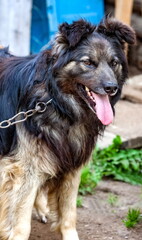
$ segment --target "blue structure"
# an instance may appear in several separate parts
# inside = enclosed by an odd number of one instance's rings
[[[87,19],[89,21],[95,24],[97,24],[103,18],[104,14],[104,0],[41,0],[33,0],[32,18],[31,35],[31,52],[34,53],[38,52],[47,42],[53,38],[58,29],[58,24],[62,24],[61,23],[66,21],[66,22],[70,23],[74,20],[77,20],[81,18]]]
[[[46,0],[33,0],[32,14],[31,29],[31,53],[35,53],[39,52],[43,45],[44,46],[49,40],[49,30],[48,19],[46,9],[47,11]]]

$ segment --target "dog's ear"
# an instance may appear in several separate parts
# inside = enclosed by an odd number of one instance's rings
[[[123,47],[125,42],[129,44],[135,44],[136,42],[136,36],[134,31],[131,27],[127,25],[122,23],[123,22],[118,21],[114,18],[107,16],[98,26],[96,30],[98,33],[102,33],[102,34],[107,36],[111,38],[116,38],[121,44]]]
[[[80,41],[82,39],[86,37],[94,31],[95,27],[96,26],[94,26],[88,22],[82,19],[81,20],[75,21],[72,24],[64,23],[59,26],[59,31],[64,39],[64,42],[68,44],[69,47],[75,47]]]

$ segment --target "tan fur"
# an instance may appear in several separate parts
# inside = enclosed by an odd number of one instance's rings
[[[36,210],[37,216],[37,218],[43,222],[44,223],[48,222],[47,221],[47,218],[49,214],[48,198],[48,190],[46,187],[46,191],[42,188],[40,188],[37,193],[37,196],[35,200],[34,206]]]
[[[75,61],[72,61],[66,65],[64,69],[67,71],[71,70],[75,67],[76,63]]]
[[[1,170],[1,174],[0,183],[1,181],[0,190],[0,235],[2,240],[8,239],[9,240],[13,240],[28,239],[30,231],[30,226],[29,222],[31,217],[33,203],[37,188],[38,184],[36,178],[31,179],[30,173],[26,167],[20,161],[16,161],[12,158],[6,158],[2,160],[2,165],[0,166]]]
[[[71,240],[72,236],[74,236],[74,240],[79,240],[75,229],[76,221],[76,200],[79,182],[80,171],[71,174],[71,173],[61,178],[57,185],[53,182],[56,175],[56,168],[53,163],[52,158],[53,157],[49,151],[44,152],[44,146],[40,145],[40,141],[32,137],[22,128],[18,127],[17,131],[18,133],[18,148],[14,151],[15,155],[3,158],[0,162],[0,232],[1,240],[28,240],[31,228],[30,224],[33,206],[35,201],[35,207],[39,215],[44,222],[48,213],[53,222],[54,229],[57,229],[61,232],[63,240]]]
[[[48,205],[50,210],[49,213],[49,218],[51,219],[52,223],[52,229],[61,232],[63,240],[71,240],[73,236],[76,236],[75,240],[77,240],[78,236],[76,230],[76,201],[78,190],[80,179],[80,170],[79,170],[72,173],[70,173],[64,176],[58,183],[51,180],[52,182],[53,183],[49,182],[48,186],[49,190],[48,195]]]

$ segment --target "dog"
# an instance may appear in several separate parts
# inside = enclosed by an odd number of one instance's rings
[[[42,51],[38,54],[25,57],[17,57],[10,54],[6,48],[0,50],[0,240],[27,240],[30,234],[32,210],[34,206],[42,220],[46,222],[47,215],[51,218],[52,226],[60,232],[63,240],[78,240],[79,238],[76,229],[76,201],[80,179],[80,173],[81,169],[89,160],[99,135],[103,133],[105,126],[109,125],[113,120],[114,114],[114,106],[120,97],[123,85],[128,75],[128,68],[125,53],[125,44],[135,44],[135,34],[132,28],[118,21],[111,17],[107,17],[95,26],[85,20],[81,19],[70,24],[64,23],[59,26],[59,30],[52,44],[51,49]]]

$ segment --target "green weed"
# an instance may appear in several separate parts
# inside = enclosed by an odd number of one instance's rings
[[[135,226],[140,220],[141,219],[142,219],[140,211],[140,209],[129,209],[126,217],[123,221],[123,222],[127,228],[131,228]]]
[[[85,195],[88,194],[93,194],[94,192],[95,187],[96,187],[98,182],[101,180],[102,177],[99,172],[97,175],[97,168],[96,170],[93,164],[93,162],[92,162],[90,163],[85,167],[84,167],[82,171],[80,185],[79,190],[79,194]]]
[[[112,194],[109,194],[107,201],[113,208],[114,205],[115,207],[118,201],[118,196],[114,194],[110,193]]]
[[[101,150],[99,149],[95,149],[93,155],[93,159],[94,167],[99,170],[100,170],[102,176],[110,176],[117,180],[119,180],[133,184],[136,184],[141,185],[142,183],[142,150],[140,149],[129,149],[125,150],[121,149],[121,146],[122,142],[120,136],[117,136],[113,141],[111,145],[108,147]]]
[[[93,153],[93,158],[91,163],[90,163],[82,170],[81,181],[79,189],[79,193],[83,195],[87,194],[88,193],[90,194],[94,192],[94,188],[96,187],[98,183],[104,176],[108,176],[114,178],[114,179],[126,182],[136,185],[142,185],[142,149],[129,149],[125,150],[121,149],[122,140],[121,140],[120,136],[116,136],[113,141],[111,145],[106,148],[102,149],[100,149],[96,147]]]
[[[81,208],[83,205],[83,198],[80,196],[78,196],[77,199],[77,207]]]

